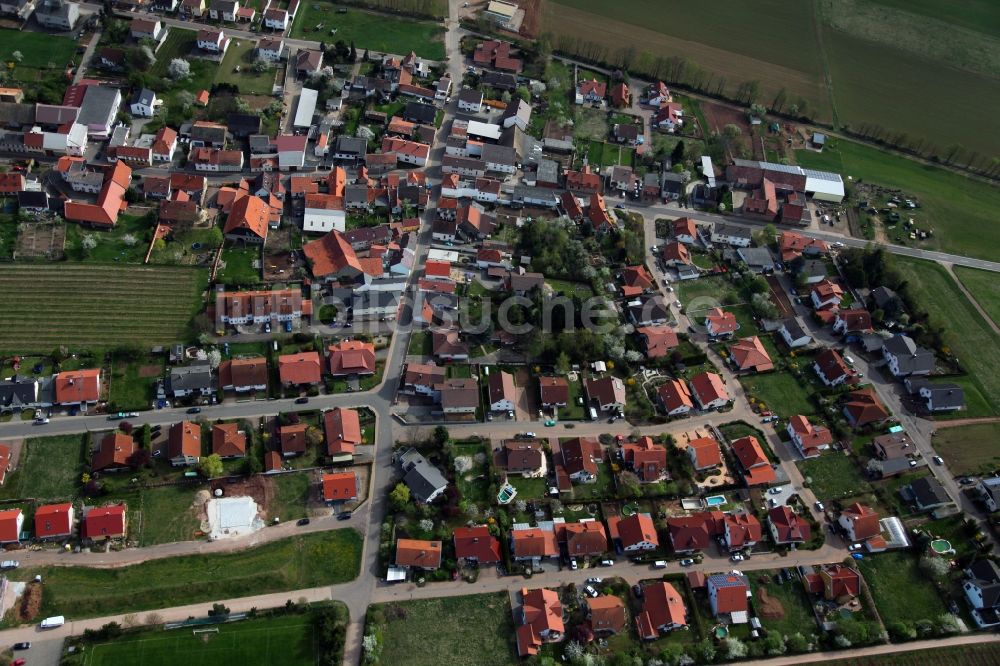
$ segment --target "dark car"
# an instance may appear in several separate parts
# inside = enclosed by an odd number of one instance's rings
[[[301,526],[309,525],[310,523],[311,522],[309,518],[302,518],[297,521],[296,525]]]
[[[352,516],[351,512],[342,512],[337,515],[337,520],[342,521],[349,520]]]
[[[196,414],[201,413],[202,409],[199,407],[191,407],[186,410],[186,413],[191,414]]]
[[[32,643],[28,642],[18,642],[11,647],[15,650],[25,650],[30,649]]]
[[[308,397],[300,397],[294,400],[295,404],[306,404],[310,401]]]

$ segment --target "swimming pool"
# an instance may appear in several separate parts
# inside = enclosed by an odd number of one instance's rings
[[[711,507],[722,506],[720,505],[726,504],[726,498],[722,495],[706,497],[704,501],[706,506]]]
[[[930,542],[931,549],[936,553],[940,555],[952,554],[955,552],[952,547],[949,541],[944,539],[936,539]]]

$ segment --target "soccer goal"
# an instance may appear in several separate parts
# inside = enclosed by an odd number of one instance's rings
[[[204,634],[219,634],[219,627],[213,627],[211,628],[192,629],[192,635],[196,636]]]

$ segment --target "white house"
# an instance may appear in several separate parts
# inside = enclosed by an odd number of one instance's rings
[[[260,58],[271,61],[276,61],[280,60],[284,47],[283,39],[279,38],[264,37],[257,42],[257,53]]]
[[[473,89],[463,89],[459,95],[458,102],[458,106],[459,110],[468,112],[477,113],[481,110],[483,101],[483,92]]]
[[[752,235],[749,229],[726,224],[716,224],[713,228],[711,234],[711,242],[714,244],[723,244],[735,247],[750,247],[752,240]]]
[[[490,374],[487,385],[490,405],[490,410],[495,412],[510,411],[514,410],[515,406],[515,388],[513,376],[509,373],[498,370]]]
[[[202,50],[214,53],[224,53],[230,41],[221,30],[203,29],[198,31],[197,38],[197,46]]]
[[[305,152],[308,139],[306,136],[296,135],[279,135],[275,140],[276,150],[277,148],[279,169],[285,171],[298,169],[304,167]]]
[[[136,91],[133,95],[130,101],[130,112],[134,116],[150,118],[155,114],[155,108],[157,100],[155,93],[147,88],[143,88]]]
[[[778,331],[782,338],[789,347],[794,349],[806,346],[812,341],[811,335],[807,333],[803,322],[797,318],[790,318],[783,321],[781,326]]]
[[[287,29],[289,25],[289,14],[285,9],[271,8],[265,11],[263,15],[265,27],[274,30],[283,31]]]

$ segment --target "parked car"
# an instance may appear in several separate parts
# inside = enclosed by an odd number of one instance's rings
[[[667,567],[667,562],[663,560],[660,560],[653,562],[652,567],[654,569],[663,569]]]
[[[852,553],[851,557],[856,560],[860,560],[864,559],[864,555],[862,553],[856,552]]]
[[[23,658],[19,658],[11,662],[11,666],[23,666],[27,663],[25,659]]]
[[[601,584],[604,580],[600,577],[591,577],[586,580],[587,584],[597,585]]]
[[[587,585],[584,589],[587,595],[591,597],[591,598],[595,598],[599,595],[596,589],[589,585]]]
[[[936,455],[932,458],[934,462],[934,463],[938,465],[943,465],[944,463],[943,459],[940,455]]]
[[[15,569],[19,567],[19,561],[15,560],[6,560],[1,562],[0,563],[0,569]]]
[[[186,413],[191,414],[196,414],[201,413],[202,410],[201,407],[191,407],[186,410]]]
[[[774,487],[767,491],[771,494],[781,494],[783,491],[783,487]]]
[[[28,650],[31,646],[31,642],[19,642],[12,646],[13,650]]]
[[[295,404],[306,404],[310,401],[308,397],[300,397],[295,399]]]
[[[848,548],[849,552],[859,551],[862,547],[862,543],[852,543]]]
[[[600,566],[607,567],[614,566],[615,563],[613,559],[602,559],[600,562]]]
[[[578,568],[578,564],[576,559],[574,558],[570,558],[569,563],[570,569],[573,570],[577,570]]]
[[[352,515],[351,512],[342,512],[337,515],[337,520],[340,521],[345,521],[350,519]]]
[[[731,556],[731,561],[736,562],[740,562],[745,560],[745,556],[739,553],[736,553]]]
[[[816,510],[820,512],[825,512],[825,508],[824,504],[820,501],[816,501],[815,506]]]
[[[680,560],[679,565],[685,567],[690,566],[695,564],[695,560],[691,558],[685,558]]]
[[[33,423],[36,425],[41,425],[48,424],[51,420],[47,417],[39,417],[35,419]]]

